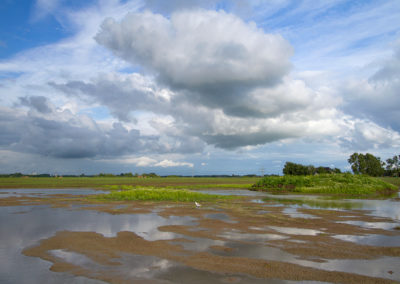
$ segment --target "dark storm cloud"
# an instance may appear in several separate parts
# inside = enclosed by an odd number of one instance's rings
[[[167,153],[172,152],[177,153],[191,151],[200,152],[205,145],[189,138],[181,140],[178,143],[171,138],[166,144],[160,136],[148,135],[142,135],[139,130],[133,129],[129,130],[120,123],[114,123],[110,128],[103,128],[90,118],[86,116],[81,116],[75,115],[67,110],[61,111],[59,110],[44,114],[39,112],[30,111],[26,112],[16,109],[0,108],[0,144],[2,149],[61,158],[117,157],[122,155],[142,153]],[[31,110],[36,109],[37,106],[30,104]],[[28,102],[32,101],[32,98],[24,98]],[[193,145],[197,145],[198,149],[193,149]]]
[[[243,135],[204,135],[204,139],[210,144],[212,144],[219,148],[230,149],[235,149],[244,146],[253,146],[266,144],[266,143],[280,140],[281,139],[289,138],[290,136],[295,137],[295,135],[286,133],[282,133],[278,132],[274,133],[269,133],[271,132],[265,133],[259,132],[251,134]]]
[[[48,101],[46,97],[42,96],[33,96],[29,97],[21,97],[19,98],[20,102],[21,105],[34,108],[37,111],[44,114],[52,112],[52,110],[48,103]]]

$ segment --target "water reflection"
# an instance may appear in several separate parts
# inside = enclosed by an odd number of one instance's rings
[[[108,237],[114,236],[121,231],[131,231],[148,240],[172,239],[178,236],[174,233],[158,231],[157,227],[168,225],[196,225],[194,218],[186,217],[177,217],[163,218],[155,213],[127,215],[128,214],[114,215],[92,211],[69,210],[61,208],[51,208],[47,206],[17,206],[13,207],[0,207],[0,221],[2,228],[0,232],[0,283],[32,283],[32,278],[37,283],[75,283],[75,278],[71,279],[70,274],[56,273],[49,271],[50,264],[37,258],[27,257],[21,254],[23,249],[36,244],[39,240],[51,237],[58,231],[64,230],[75,231],[93,231]],[[24,214],[13,214],[18,212],[28,212]]]
[[[390,230],[395,228],[400,225],[399,224],[394,222],[370,222],[358,221],[351,220],[347,221],[339,221],[336,223],[341,223],[353,225],[365,228],[372,229],[379,229]]]
[[[279,227],[273,226],[268,226],[268,228],[270,228],[278,232],[286,234],[295,235],[306,235],[315,236],[324,232],[321,232],[323,231],[310,229],[298,228]]]
[[[211,214],[206,214],[204,217],[206,218],[218,220],[223,221],[229,223],[237,223],[237,221],[231,220],[231,218],[227,215],[223,213],[213,213]]]
[[[247,241],[251,241],[262,242],[272,240],[278,240],[284,239],[288,238],[282,235],[263,233],[265,234],[259,234],[243,233],[237,230],[230,230],[232,231],[227,231],[220,234],[217,236],[230,240]]]
[[[298,212],[297,208],[302,208],[298,206],[294,206],[296,207],[287,207],[283,209],[282,213],[286,214],[293,218],[297,218],[312,219],[317,219],[320,218],[313,215],[299,212]]]
[[[0,189],[0,198],[17,197],[21,197],[25,196],[30,197],[34,197],[46,195],[64,194],[77,195],[84,195],[103,194],[108,193],[108,191],[80,188],[64,188],[48,189],[34,188],[22,189]]]
[[[365,200],[361,199],[353,200],[355,199],[333,200],[327,199],[326,197],[293,195],[276,195],[266,194],[266,198],[262,199],[266,202],[277,202],[291,208],[321,209],[340,210],[355,210],[353,209],[368,211],[367,214],[378,217],[389,218],[400,222],[400,201],[396,199],[378,200]]]
[[[400,236],[389,236],[373,234],[370,234],[366,235],[338,235],[332,236],[335,238],[346,241],[353,242],[358,244],[375,246],[394,247],[399,247],[400,245]]]
[[[374,277],[380,277],[395,280],[400,280],[400,270],[398,264],[400,261],[400,257],[385,257],[371,260],[357,259],[345,260],[347,259],[335,259],[331,260],[327,259],[320,259],[324,262],[315,262],[310,260],[300,259],[293,255],[277,248],[246,243],[231,243],[227,242],[225,245],[235,249],[230,251],[220,251],[216,254],[227,256],[232,256],[256,258],[273,261],[280,261],[297,264],[303,266],[331,271],[337,271],[353,273]]]

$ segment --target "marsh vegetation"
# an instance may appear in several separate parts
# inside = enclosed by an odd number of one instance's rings
[[[278,193],[291,193],[314,194],[323,194],[344,195],[354,197],[368,197],[375,196],[375,197],[391,195],[397,193],[398,187],[381,179],[362,175],[354,175],[346,173],[347,174],[327,174],[303,176],[294,176],[290,175],[280,176],[271,176],[265,177],[252,186],[251,189],[254,190],[266,191]]]
[[[185,202],[206,201],[210,201],[220,199],[230,199],[234,197],[223,195],[217,195],[207,194],[185,190],[172,189],[152,188],[131,188],[124,186],[125,190],[121,191],[114,191],[107,194],[98,195],[93,198],[100,200],[127,201],[131,200],[150,201],[164,201]]]

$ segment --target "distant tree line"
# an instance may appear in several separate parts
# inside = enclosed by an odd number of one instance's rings
[[[304,165],[290,162],[286,162],[284,167],[283,170],[283,174],[286,175],[307,175],[322,174],[341,173],[341,170],[337,168],[324,167],[322,166],[316,167],[312,165]]]
[[[372,176],[389,176],[400,177],[400,155],[396,155],[391,158],[387,159],[386,162],[382,161],[379,157],[375,157],[375,156],[369,153],[364,154],[360,153],[353,153],[348,160],[351,166],[351,168],[354,174],[362,174]]]
[[[126,173],[122,173],[118,175],[116,175],[109,173],[101,173],[96,176],[99,177],[147,177],[160,177],[155,173],[144,173],[140,175],[141,174],[136,173],[134,174],[130,172]]]
[[[400,155],[396,155],[391,158],[387,159],[386,162],[382,161],[379,157],[375,157],[375,156],[369,153],[364,154],[360,153],[354,153],[349,157],[348,161],[354,174],[358,175],[359,174],[371,176],[387,176],[400,177]],[[316,167],[312,165],[304,165],[291,162],[286,162],[283,171],[283,175],[305,175],[326,174],[341,173],[341,170],[337,168],[323,167]]]

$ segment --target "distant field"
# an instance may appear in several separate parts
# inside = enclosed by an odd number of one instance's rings
[[[143,178],[129,177],[66,177],[62,178],[56,177],[4,177],[0,179],[0,188],[85,188],[101,188],[108,187],[112,185],[126,185],[152,187],[175,187],[182,188],[187,187],[188,189],[193,188],[215,187],[222,188],[247,188],[258,181],[261,178],[253,177],[170,177]]]

